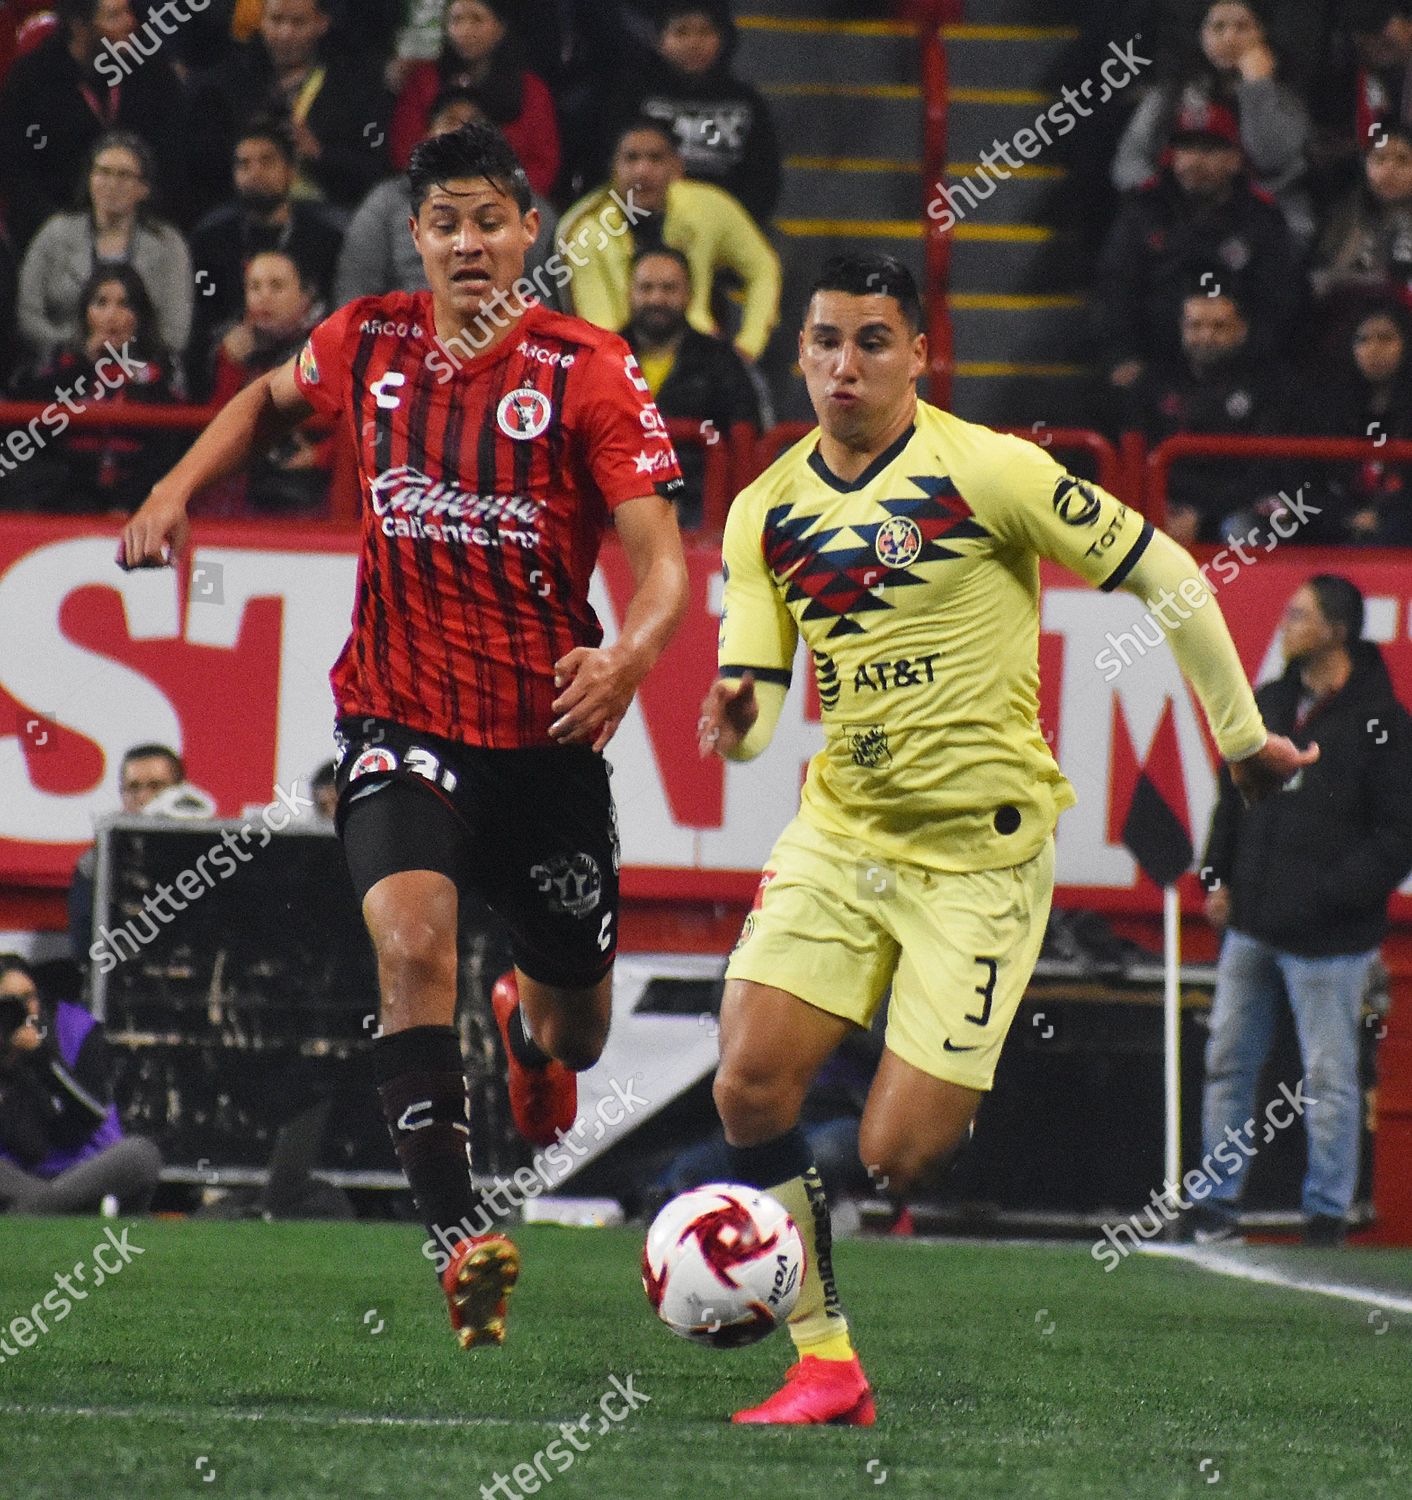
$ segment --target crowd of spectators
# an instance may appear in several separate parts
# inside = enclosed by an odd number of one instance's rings
[[[636,211],[617,234],[584,233],[569,286],[538,278],[551,303],[625,332],[638,254],[674,248],[687,258],[687,339],[676,329],[653,346],[654,371],[665,415],[715,423],[738,409],[758,423],[769,398],[755,367],[778,320],[781,275],[767,235],[781,180],[779,148],[765,100],[730,69],[736,38],[729,0],[568,0],[544,6],[485,0],[214,0],[201,10],[144,0],[15,0],[0,23],[0,52],[15,54],[0,78],[0,393],[50,404],[80,374],[105,402],[220,401],[297,350],[311,325],[348,299],[426,286],[407,225],[409,206],[403,168],[419,140],[474,119],[502,129],[527,169],[542,226],[525,271],[544,270],[562,238],[618,191]],[[74,425],[0,483],[0,510],[131,511],[190,434]],[[306,515],[325,507],[332,446],[328,429],[310,428],[205,501],[208,513]],[[98,387],[93,368],[121,353],[120,380]],[[698,462],[684,513],[700,513]]]
[[[1412,0],[1351,0],[1325,7],[1326,36],[1313,69],[1308,46],[1282,59],[1282,32],[1298,7],[1255,0],[1219,0],[1197,6],[1195,24],[1171,37],[1164,72],[1140,89],[1110,167],[1113,184],[1123,195],[1097,266],[1091,301],[1104,393],[1094,418],[1112,430],[1138,429],[1153,441],[1177,433],[1402,438],[1409,433],[1407,346],[1412,277]],[[1169,525],[1183,541],[1238,540],[1290,510],[1291,485],[1307,480],[1309,505],[1292,507],[1301,542],[1402,546],[1412,534],[1406,490],[1412,467],[1375,456],[1359,464],[1293,466],[1222,458],[1183,460],[1171,470]]]

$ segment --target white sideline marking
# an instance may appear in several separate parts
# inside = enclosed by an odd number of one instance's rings
[[[366,1413],[299,1413],[213,1407],[190,1408],[110,1406],[55,1403],[2,1403],[0,1413],[18,1416],[68,1416],[122,1419],[149,1419],[181,1422],[220,1420],[255,1423],[262,1422],[322,1427],[478,1428],[488,1426],[526,1426],[523,1420],[496,1417],[412,1416]],[[557,1429],[560,1423],[547,1419],[528,1419],[528,1425],[540,1425]]]
[[[1237,1258],[1233,1252],[1203,1247],[1177,1246],[1147,1246],[1141,1254],[1187,1261],[1209,1272],[1242,1280],[1341,1299],[1382,1309],[1412,1314],[1412,1298],[1357,1285],[1327,1282],[1291,1275],[1271,1267],[1253,1263]]]

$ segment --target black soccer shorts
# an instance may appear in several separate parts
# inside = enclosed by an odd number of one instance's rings
[[[562,987],[591,987],[611,967],[617,942],[620,848],[607,762],[584,746],[495,749],[464,745],[381,718],[344,718],[337,721],[337,824],[358,900],[385,876],[411,870],[435,870],[480,896],[508,925],[515,964],[533,980]]]

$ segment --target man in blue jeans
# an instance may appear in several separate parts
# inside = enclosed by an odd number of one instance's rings
[[[1306,1244],[1341,1245],[1358,1177],[1361,1112],[1358,1026],[1369,967],[1385,934],[1388,899],[1412,867],[1412,719],[1397,700],[1378,647],[1362,639],[1365,601],[1356,587],[1343,577],[1321,573],[1300,587],[1290,599],[1281,624],[1287,671],[1256,694],[1269,732],[1287,735],[1300,748],[1317,742],[1321,754],[1274,795],[1246,809],[1225,770],[1205,857],[1208,919],[1225,931],[1210,1022],[1203,1104],[1203,1149],[1215,1187],[1192,1214],[1198,1242],[1234,1238],[1246,1165],[1268,1135],[1248,1128],[1282,999],[1291,1004],[1302,1062],[1308,1161],[1303,1190]]]

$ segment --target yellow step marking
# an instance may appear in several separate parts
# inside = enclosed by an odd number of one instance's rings
[[[1011,294],[955,293],[948,300],[953,309],[966,310],[1033,311],[1039,310],[1079,308],[1086,304],[1082,296],[1067,294]]]

